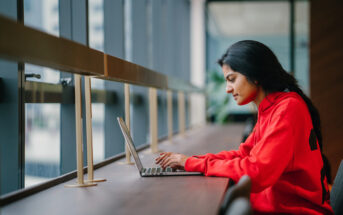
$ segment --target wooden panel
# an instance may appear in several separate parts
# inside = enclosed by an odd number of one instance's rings
[[[343,105],[343,74],[342,70],[343,66],[343,30],[342,26],[343,16],[343,1],[339,0],[311,0],[310,19],[310,71],[311,97],[321,116],[322,124],[324,154],[326,154],[331,164],[333,176],[335,176],[341,159],[343,159],[343,146],[342,141],[343,119],[342,115]]]
[[[141,178],[135,166],[119,164],[118,161],[94,171],[98,177],[107,178],[108,182],[100,183],[96,187],[82,188],[64,188],[64,183],[13,203],[1,208],[1,215],[14,214],[47,214],[51,215],[58,214],[155,214],[216,214],[229,179],[218,177],[190,176],[159,177]],[[194,154],[215,153],[224,150],[237,149],[245,126],[241,125],[221,126],[208,126],[196,129],[186,132],[184,136],[177,136],[173,139],[173,143],[166,141],[159,146],[161,150],[168,151],[182,152],[190,155]],[[151,154],[149,149],[139,153],[144,165],[151,166],[157,154]],[[66,184],[74,183],[69,181]]]
[[[11,60],[31,63],[56,69],[79,74],[103,75],[104,70],[103,57],[103,53],[89,48],[83,45],[64,38],[59,38],[23,25],[4,17],[0,16],[0,57]]]
[[[93,75],[99,78],[129,83],[162,89],[169,89],[203,93],[203,89],[196,87],[184,80],[176,79],[146,68],[142,66],[128,62],[119,58],[108,55],[73,41],[63,38],[57,37],[23,25],[0,15],[0,57],[5,59],[34,64],[72,73],[86,75]]]

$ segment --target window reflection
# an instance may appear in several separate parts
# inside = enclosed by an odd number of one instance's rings
[[[309,47],[308,49],[309,43],[309,1],[296,1],[295,4],[295,76],[303,90],[308,96],[310,92],[309,79]]]
[[[59,36],[59,23],[58,4],[59,4],[58,0],[24,0],[24,22],[26,26],[32,27],[44,32],[57,36]],[[55,70],[47,68],[44,68],[30,64],[25,64],[25,74],[39,74],[42,78],[27,78],[27,80],[33,81],[55,83],[59,83],[59,72]]]
[[[59,119],[60,108],[60,104],[26,104],[25,107],[25,187],[33,185],[47,180],[51,178],[59,176],[60,150],[60,117]]]
[[[25,104],[25,187],[31,186],[45,181],[60,175],[60,104],[46,104]],[[59,27],[58,0],[24,0],[24,23],[26,25],[59,37]],[[29,64],[25,64],[25,71],[26,81],[31,81],[58,84],[60,81],[60,72],[49,68]],[[34,73],[35,77],[31,77]]]
[[[89,46],[94,49],[104,52],[104,19],[103,4],[103,0],[89,0],[88,2],[89,14],[88,19],[89,17]],[[104,160],[105,156],[104,133],[104,122],[105,108],[104,104],[96,104],[92,103],[92,121],[93,143],[94,163]],[[92,78],[91,81],[92,89],[104,89],[104,81],[96,78]]]

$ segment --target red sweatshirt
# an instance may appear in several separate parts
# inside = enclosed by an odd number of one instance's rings
[[[298,94],[293,92],[279,92],[268,95],[260,104],[258,110],[258,120],[253,131],[244,143],[242,143],[237,151],[223,151],[217,154],[210,154],[195,156],[188,158],[185,164],[186,171],[197,171],[202,172],[207,176],[217,176],[228,177],[232,179],[236,182],[244,175],[249,175],[252,181],[251,203],[255,212],[266,213],[309,214],[333,214],[332,208],[329,204],[329,195],[327,182],[323,169],[323,163],[320,150],[317,139],[314,132],[311,118],[306,104]]]

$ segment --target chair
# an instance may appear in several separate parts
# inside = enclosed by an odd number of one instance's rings
[[[232,205],[233,201],[241,197],[246,199],[249,202],[248,207],[251,211],[250,201],[249,203],[250,198],[251,186],[251,180],[249,176],[245,175],[243,176],[242,176],[237,184],[229,187],[224,197],[221,205],[219,209],[218,215],[222,215],[226,214],[229,207],[229,205],[231,209],[231,203]],[[239,202],[234,204],[238,204],[239,205],[234,207],[239,207],[242,205],[247,205],[244,203],[238,203],[241,202],[243,201],[237,201]]]
[[[341,162],[335,178],[334,180],[334,184],[333,184],[330,195],[330,202],[334,212],[334,214],[343,214],[343,159]]]
[[[226,215],[251,215],[253,214],[249,199],[241,197],[238,198],[232,201],[231,205],[228,208],[225,214]]]

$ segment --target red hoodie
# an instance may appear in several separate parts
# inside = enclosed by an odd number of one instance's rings
[[[210,154],[195,156],[188,158],[185,164],[186,171],[197,171],[202,172],[207,176],[217,176],[228,177],[232,179],[236,182],[244,175],[249,175],[252,181],[251,203],[255,212],[266,213],[311,214],[333,214],[332,208],[329,204],[329,195],[327,182],[323,169],[323,163],[317,139],[313,130],[312,121],[306,104],[298,94],[293,92],[279,92],[268,95],[260,104],[258,110],[258,120],[253,131],[244,143],[242,143],[237,151],[223,151],[217,154]]]

